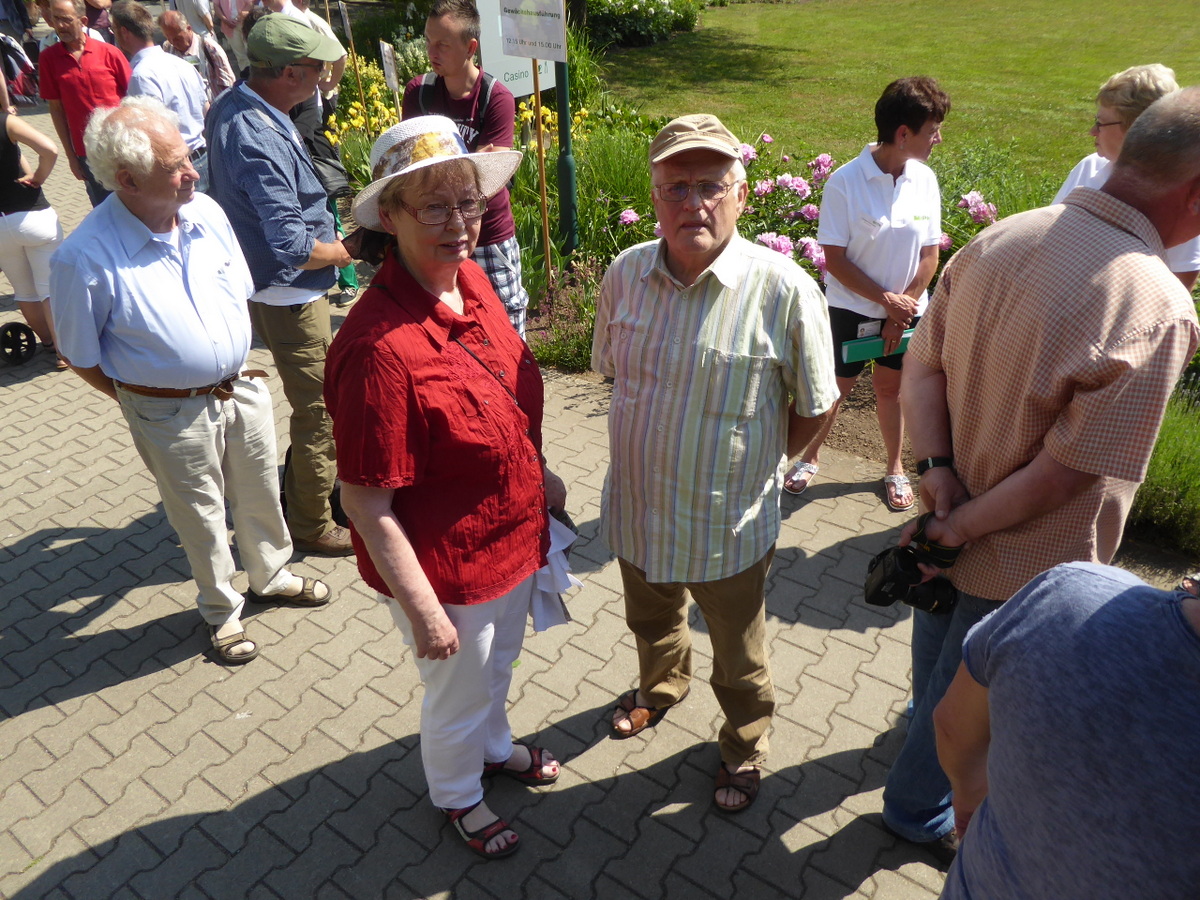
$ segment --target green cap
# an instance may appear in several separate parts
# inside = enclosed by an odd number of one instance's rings
[[[342,58],[346,54],[337,41],[323,35],[297,19],[281,14],[273,13],[265,16],[255,23],[247,39],[247,53],[253,67],[268,68],[287,66],[303,58],[332,63]]]

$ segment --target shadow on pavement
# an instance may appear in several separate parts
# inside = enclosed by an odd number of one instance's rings
[[[0,672],[0,709],[9,717],[87,694],[166,668],[195,656],[204,647],[195,606],[147,621],[127,595],[132,590],[185,581],[184,590],[195,594],[189,567],[160,508],[118,529],[87,527],[42,529],[3,549],[7,559],[0,563],[0,578],[9,577],[6,601],[0,607],[0,630],[5,636],[4,665]],[[137,624],[105,626],[94,633],[85,633],[99,616],[110,614],[120,604],[129,604],[129,614]]]
[[[554,724],[546,736],[567,767],[558,786],[536,791],[502,778],[486,788],[488,801],[522,836],[522,850],[509,860],[490,862],[474,857],[427,799],[416,734],[342,759],[261,790],[227,810],[179,815],[138,826],[55,865],[14,896],[14,900],[33,900],[62,890],[74,897],[144,896],[422,898],[451,892],[454,896],[679,897],[796,897],[829,900],[849,896],[874,873],[912,860],[866,815],[826,835],[796,823],[835,811],[849,796],[878,788],[887,769],[877,754],[892,732],[880,737],[873,747],[839,751],[766,776],[756,806],[736,817],[718,813],[711,804],[717,752],[710,742],[689,747],[639,770],[626,767],[610,777],[591,771],[587,752],[604,729],[604,709],[591,709]],[[863,773],[861,782],[845,776],[847,771]]]

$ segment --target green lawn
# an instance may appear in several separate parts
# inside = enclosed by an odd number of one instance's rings
[[[704,10],[698,30],[653,47],[611,52],[605,74],[611,90],[651,114],[716,113],[746,141],[766,131],[798,151],[800,143],[846,161],[873,137],[872,107],[883,87],[894,78],[918,74],[937,76],[955,106],[943,130],[949,152],[956,141],[992,140],[1011,145],[1013,162],[1040,174],[1065,172],[1093,147],[1089,134],[1095,92],[1104,78],[1130,65],[1159,61],[1173,68],[1181,85],[1200,83],[1200,7],[1187,0],[1006,0],[959,0],[814,0],[802,3],[739,4]]]

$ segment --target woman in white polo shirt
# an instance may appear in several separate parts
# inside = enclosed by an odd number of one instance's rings
[[[834,172],[825,187],[820,212],[818,236],[828,266],[827,294],[835,356],[835,372],[841,395],[834,412],[851,392],[866,362],[843,363],[841,343],[858,338],[882,336],[885,354],[874,360],[873,379],[878,418],[887,453],[887,473],[883,483],[885,501],[892,511],[911,509],[915,498],[902,464],[903,421],[899,401],[902,355],[897,352],[905,329],[915,324],[928,302],[927,288],[936,270],[941,234],[941,201],[936,177],[924,162],[941,139],[940,127],[952,104],[933,78],[922,76],[896,80],[887,87],[874,108],[879,142],[867,145],[859,156]],[[834,422],[832,416],[788,473],[784,488],[795,495],[803,492],[818,471],[818,453]]]
[[[1075,187],[1100,188],[1107,181],[1114,161],[1119,155],[1126,133],[1141,113],[1160,97],[1178,89],[1173,70],[1160,64],[1150,64],[1131,67],[1114,75],[1105,82],[1096,97],[1097,113],[1090,132],[1094,139],[1096,151],[1081,160],[1071,172],[1054,198],[1054,203],[1061,203]],[[1200,268],[1200,237],[1168,249],[1166,253],[1166,263],[1189,291],[1194,287]]]

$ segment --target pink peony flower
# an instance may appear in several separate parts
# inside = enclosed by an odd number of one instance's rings
[[[980,191],[972,191],[961,196],[958,207],[967,209],[968,213],[973,221],[978,224],[988,225],[994,223],[997,218],[997,209],[995,205],[986,201]]]
[[[771,249],[791,258],[793,253],[794,245],[789,236],[777,234],[773,232],[768,232],[757,235],[756,241]]]
[[[767,133],[762,133],[760,136],[760,141],[765,144],[769,144],[774,142],[773,137]]]
[[[740,147],[741,156],[743,164],[748,164],[758,157],[757,151],[750,144],[742,143]]]
[[[939,249],[942,251],[947,251],[951,249],[953,245],[953,239],[948,233],[942,233],[939,243]]]
[[[801,255],[805,258],[809,259],[817,269],[821,280],[825,281],[827,273],[827,266],[824,252],[815,238],[810,237],[806,237],[799,240],[802,247]]]
[[[775,187],[775,183],[769,179],[764,179],[759,181],[755,184],[754,191],[755,195],[761,197],[774,191]]]
[[[801,206],[800,215],[809,221],[816,221],[819,217],[819,207],[812,203]]]
[[[622,225],[628,226],[640,221],[641,217],[634,209],[628,208],[621,212],[619,216],[619,223]]]
[[[973,206],[981,204],[985,202],[982,193],[976,190],[963,195],[957,205],[960,208],[969,208]]]
[[[792,179],[789,188],[801,199],[807,198],[811,193],[811,188],[808,182],[801,177],[797,176]]]
[[[662,228],[660,223],[656,221],[653,231],[654,236],[661,238],[663,234]]]
[[[785,154],[781,156],[781,161],[785,163],[790,161],[790,156]]]
[[[820,183],[827,179],[831,173],[835,164],[835,160],[827,153],[822,153],[809,162],[808,166],[811,170],[814,181]]]
[[[786,188],[790,187],[794,177],[789,173],[784,173],[776,176],[776,183],[779,187]]]

